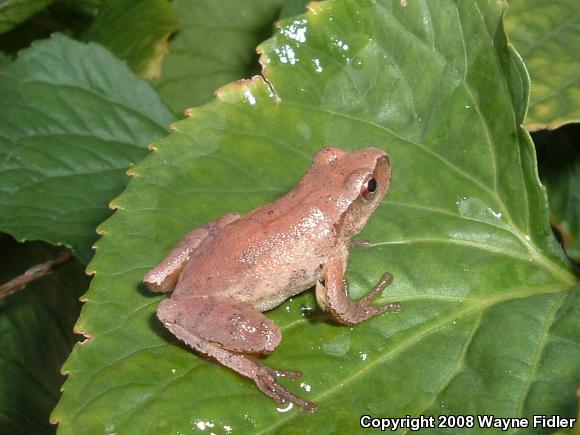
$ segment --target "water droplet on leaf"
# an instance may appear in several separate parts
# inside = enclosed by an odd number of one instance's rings
[[[359,57],[355,57],[352,61],[352,67],[359,70],[362,69],[362,68],[364,64],[363,59]]]

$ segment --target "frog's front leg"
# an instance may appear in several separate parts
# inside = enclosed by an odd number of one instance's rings
[[[214,236],[228,224],[238,219],[240,215],[236,213],[229,213],[219,218],[197,228],[186,235],[170,253],[155,267],[148,272],[144,278],[144,282],[151,291],[158,292],[168,292],[174,289],[180,273],[184,266],[191,256],[203,241]]]
[[[163,300],[157,309],[157,315],[166,328],[170,330],[175,336],[196,351],[213,358],[225,366],[254,381],[259,389],[280,405],[290,402],[294,403],[309,411],[315,411],[315,405],[292,394],[276,381],[275,377],[282,376],[296,379],[301,376],[300,372],[277,370],[264,366],[249,358],[246,354],[266,354],[272,352],[281,341],[281,333],[274,323],[260,312],[246,304],[226,302],[209,298],[180,298]]]
[[[384,273],[380,280],[370,293],[356,303],[350,300],[344,289],[344,274],[347,266],[348,252],[345,251],[330,260],[325,269],[325,276],[324,285],[318,283],[316,287],[316,296],[319,303],[323,309],[330,312],[334,319],[340,323],[347,325],[352,325],[357,324],[373,316],[389,311],[395,311],[400,310],[401,306],[399,302],[395,302],[379,306],[370,305],[392,281],[393,277],[391,273]]]

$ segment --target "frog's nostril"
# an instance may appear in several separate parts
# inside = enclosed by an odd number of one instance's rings
[[[378,159],[381,164],[386,165],[390,165],[390,157],[388,156],[389,155],[385,153]]]

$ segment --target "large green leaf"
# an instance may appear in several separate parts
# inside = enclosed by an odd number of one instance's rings
[[[8,65],[9,65],[12,60],[8,55],[3,52],[0,52],[0,71],[6,67]]]
[[[576,0],[509,0],[509,9],[506,15],[506,27],[509,37],[522,57],[530,73],[532,85],[529,111],[526,120],[526,127],[531,130],[546,128],[552,129],[567,123],[580,121],[580,46],[580,2]]]
[[[54,33],[64,33],[74,39],[78,39],[85,33],[88,26],[94,19],[96,14],[96,5],[89,5],[90,0],[58,0],[43,10],[35,14],[24,22],[13,29],[0,35],[0,49],[13,57],[17,56],[19,52],[30,47],[35,41],[48,38]]]
[[[570,258],[580,264],[580,152],[574,143],[580,130],[579,126],[568,126],[552,132],[543,131],[535,133],[534,137],[540,158],[540,168],[543,181],[547,188],[550,206],[552,224],[556,227],[562,239],[563,246]]]
[[[163,98],[174,111],[181,113],[184,109],[204,103],[212,98],[214,90],[228,82],[247,77],[259,71],[255,51],[256,45],[271,34],[272,25],[280,10],[282,0],[245,0],[241,6],[239,0],[224,0],[217,2],[213,0],[200,0],[193,2],[189,0],[175,0],[173,4],[181,21],[181,30],[169,43],[170,54],[163,60],[162,75],[156,86]]]
[[[176,30],[178,24],[175,12],[168,0],[109,0],[104,2],[97,17],[88,30],[86,39],[101,43],[119,57],[125,60],[134,72],[144,77],[158,77],[162,60],[167,51],[167,40],[170,34]]]
[[[0,432],[4,434],[41,434],[55,432],[49,423],[48,418],[60,395],[60,388],[64,379],[60,372],[60,367],[76,341],[72,328],[80,310],[79,296],[88,288],[88,279],[77,261],[62,266],[55,272],[29,285],[24,289],[0,301]],[[0,234],[0,251],[3,255],[0,264],[0,283],[1,285],[35,265],[56,257],[61,251],[40,242],[20,244],[4,234]]]
[[[169,433],[207,430],[216,433],[325,433],[357,431],[359,415],[392,416],[447,413],[528,416],[536,412],[574,417],[576,388],[580,382],[580,293],[549,228],[546,198],[538,180],[533,144],[522,124],[529,84],[521,59],[509,48],[503,30],[501,5],[494,1],[411,1],[331,0],[312,5],[309,14],[283,23],[279,33],[261,46],[265,77],[225,86],[211,104],[189,111],[190,118],[176,124],[174,133],[154,145],[157,151],[131,170],[135,177],[114,204],[119,210],[100,227],[104,234],[88,270],[95,273],[77,328],[90,336],[89,342],[75,348],[64,367],[69,374],[61,401],[52,415],[62,433],[142,432]],[[267,314],[281,327],[283,344],[264,362],[276,368],[302,369],[303,383],[285,382],[292,390],[320,405],[317,413],[307,414],[295,408],[284,414],[249,381],[190,352],[161,327],[154,314],[162,296],[150,294],[141,283],[142,277],[192,228],[232,210],[244,213],[287,192],[305,171],[315,151],[326,143],[353,149],[374,145],[389,151],[393,164],[392,190],[360,236],[373,241],[372,248],[353,251],[349,265],[352,298],[363,296],[386,269],[394,273],[395,281],[381,300],[401,300],[405,308],[399,315],[384,315],[350,329],[321,320],[311,292],[294,298]]]
[[[37,44],[4,69],[0,79],[0,229],[20,239],[40,239],[51,243],[70,245],[84,262],[91,257],[90,247],[96,238],[95,227],[110,214],[107,203],[123,189],[127,181],[125,171],[129,165],[143,158],[147,153],[146,145],[166,133],[166,126],[174,119],[149,84],[136,78],[122,63],[97,44],[81,44],[61,35],[56,35],[51,39]]]
[[[309,3],[308,0],[285,0],[283,4],[282,8],[280,12],[280,19],[288,18],[305,13],[306,11],[306,5]]]
[[[0,33],[3,33],[13,28],[37,12],[43,9],[54,0],[0,0]]]

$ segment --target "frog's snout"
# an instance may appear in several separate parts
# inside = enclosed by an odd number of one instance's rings
[[[382,165],[385,165],[389,167],[390,169],[391,164],[391,160],[388,154],[386,153],[384,153],[379,159]]]
[[[156,312],[158,319],[165,325],[169,324],[174,323],[174,317],[173,313],[175,313],[175,302],[168,298],[162,301],[159,305]]]
[[[375,175],[379,181],[379,185],[382,186],[382,195],[380,195],[381,199],[387,191],[390,185],[391,177],[391,161],[388,153],[382,152],[380,157],[378,157],[377,162],[375,168]]]

